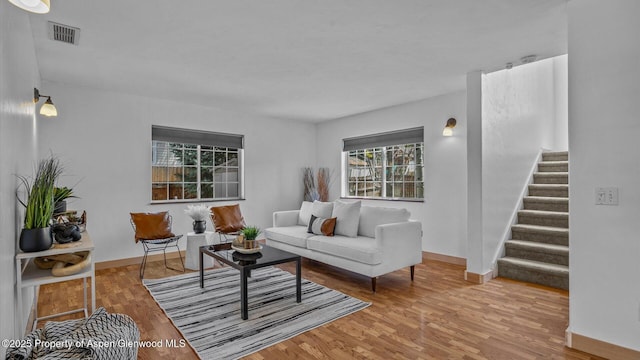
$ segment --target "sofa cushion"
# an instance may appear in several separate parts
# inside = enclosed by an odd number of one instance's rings
[[[287,227],[275,227],[269,228],[264,230],[265,235],[268,239],[288,244],[294,246],[305,248],[307,247],[307,239],[314,235],[307,233],[307,226],[289,226]]]
[[[334,205],[332,202],[321,202],[317,200],[313,202],[312,213],[312,215],[315,215],[316,217],[327,218],[331,218]],[[308,225],[308,223],[304,225]]]
[[[346,202],[335,200],[333,207],[333,211],[331,217],[337,218],[336,222],[335,233],[337,235],[342,235],[350,237],[356,237],[358,234],[358,228],[360,213],[361,201],[350,202]]]
[[[297,224],[303,226],[308,226],[312,213],[313,207],[313,203],[308,201],[303,201],[301,205]]]
[[[375,207],[371,206],[362,206],[360,210],[360,215],[358,229],[358,236],[375,237],[375,228],[379,225],[392,223],[405,222],[409,220],[410,214],[409,210],[398,208]]]
[[[381,264],[382,260],[382,253],[377,247],[374,239],[366,237],[359,237],[353,238],[337,235],[333,237],[319,236],[314,236],[307,239],[307,248],[316,251],[344,258],[371,265]]]
[[[334,231],[336,223],[336,218],[324,219],[326,218],[319,218],[313,215],[312,215],[309,223],[308,232],[317,235],[334,236]]]

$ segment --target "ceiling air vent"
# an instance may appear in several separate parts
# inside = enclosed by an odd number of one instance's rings
[[[79,40],[80,30],[79,28],[73,27],[67,25],[56,23],[49,21],[48,24],[48,33],[51,40],[59,41],[70,44],[77,45]]]

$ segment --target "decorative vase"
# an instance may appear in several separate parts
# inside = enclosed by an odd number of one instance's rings
[[[20,236],[19,242],[19,246],[22,251],[27,252],[35,252],[47,250],[52,247],[53,241],[51,234],[51,230],[49,226],[45,228],[27,229],[22,229]]]
[[[196,234],[204,233],[206,229],[206,221],[204,220],[197,220],[193,222],[193,229]]]

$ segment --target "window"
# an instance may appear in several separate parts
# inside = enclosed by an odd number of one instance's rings
[[[424,168],[423,155],[424,151],[423,134],[423,127],[394,132],[344,139],[343,154],[343,197],[406,200],[424,200],[424,181],[423,172]]]
[[[201,200],[226,200],[243,198],[243,145],[244,139],[242,135],[225,134],[173,128],[152,126],[152,173],[151,196],[153,202]]]

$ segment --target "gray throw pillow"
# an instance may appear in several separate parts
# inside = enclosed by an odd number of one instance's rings
[[[333,211],[331,216],[337,219],[334,233],[337,235],[341,235],[349,237],[357,237],[360,214],[361,203],[360,201],[350,202],[344,202],[336,199],[333,206]]]
[[[311,214],[317,217],[323,218],[327,219],[332,217],[332,213],[334,204],[331,202],[321,202],[317,200],[313,202],[313,205]]]
[[[306,226],[309,224],[310,218],[312,214],[313,204],[312,202],[304,201],[303,202],[300,209],[298,221],[298,225]]]

